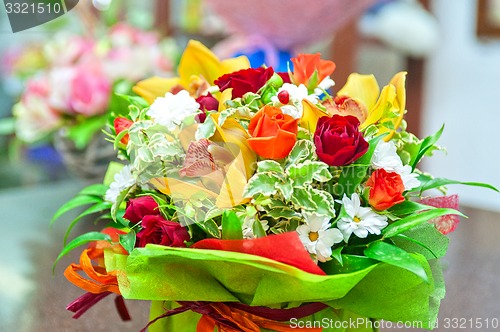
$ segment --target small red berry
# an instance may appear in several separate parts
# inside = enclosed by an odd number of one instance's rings
[[[278,96],[278,100],[283,104],[288,104],[290,100],[290,96],[288,92],[289,91],[284,90],[280,92],[279,92],[277,96]]]

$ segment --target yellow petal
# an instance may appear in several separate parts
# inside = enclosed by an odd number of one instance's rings
[[[304,98],[302,102],[303,110],[303,114],[299,124],[302,127],[308,130],[312,133],[314,133],[316,129],[317,123],[319,118],[329,115],[320,109],[309,101]]]
[[[156,178],[151,180],[150,183],[152,184],[161,192],[172,197],[172,199],[186,200],[190,200],[194,196],[199,197],[204,194],[209,198],[216,199],[217,194],[210,190],[206,189],[203,185],[184,181],[178,179],[166,177],[164,178]]]
[[[214,134],[210,139],[215,142],[219,142],[227,144],[227,148],[232,152],[234,156],[238,156],[241,153],[244,162],[240,166],[243,168],[241,173],[246,175],[246,179],[248,179],[254,174],[257,157],[254,151],[250,147],[247,140],[250,137],[245,129],[234,119],[226,119],[223,126],[219,126],[218,122],[219,114],[209,114],[215,124],[216,130]]]
[[[152,77],[147,79],[146,79],[139,82],[133,87],[133,91],[146,100],[151,105],[157,97],[162,97],[174,87],[180,83],[180,80],[177,78],[170,78]]]
[[[250,68],[250,63],[247,57],[245,56],[238,56],[240,57],[226,59],[221,62],[221,69],[220,75],[221,77],[224,73],[225,74],[237,71]]]
[[[394,119],[394,129],[398,129],[403,119],[405,113],[406,103],[406,90],[405,86],[406,76],[407,72],[399,72],[392,78],[390,82],[396,89],[396,101],[394,107],[399,111],[398,117]],[[387,140],[391,138],[386,138]]]
[[[378,122],[386,112],[393,108],[394,102],[396,98],[396,88],[392,85],[386,85],[383,89],[379,99],[378,99],[377,103],[374,108],[369,111],[368,118],[361,124],[360,129],[363,129],[370,125]]]
[[[188,87],[192,76],[201,76],[207,80],[209,84],[213,85],[213,82],[222,75],[229,72],[250,67],[249,60],[245,57],[241,57],[233,59],[229,59],[221,62],[214,53],[201,43],[197,41],[190,40],[181,58],[178,70],[181,81],[181,86]]]
[[[228,167],[220,192],[216,200],[216,206],[220,208],[230,208],[247,202],[251,199],[244,197],[243,193],[248,180],[246,177],[245,170],[246,169],[245,160],[242,154],[239,154]]]
[[[375,79],[374,75],[365,75],[354,73],[352,73],[348,78],[346,83],[342,89],[337,92],[337,96],[348,96],[358,100],[364,104],[368,110],[372,110],[374,107],[380,92],[380,89],[376,79]]]
[[[228,101],[232,99],[232,88],[228,88],[221,93],[220,92],[219,105],[218,111],[220,112],[226,109],[227,108],[226,103]]]

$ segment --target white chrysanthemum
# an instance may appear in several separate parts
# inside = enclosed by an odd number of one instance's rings
[[[342,201],[347,216],[341,217],[337,223],[337,227],[340,229],[344,236],[346,243],[353,232],[358,238],[366,238],[370,232],[370,234],[380,234],[382,229],[388,225],[386,217],[378,214],[368,207],[361,207],[360,199],[357,193],[353,193],[350,200],[345,194]]]
[[[387,142],[381,142],[376,146],[371,162],[375,169],[380,169],[382,168],[388,172],[395,172],[400,175],[402,180],[404,184],[405,190],[410,190],[419,186],[420,186],[420,182],[417,178],[418,174],[412,173],[412,167],[408,165],[403,165],[402,161],[397,152],[395,144],[391,141]]]
[[[110,185],[109,189],[106,192],[105,196],[105,200],[114,204],[122,191],[129,188],[135,184],[135,179],[132,173],[131,166],[127,164],[123,169],[114,176],[114,181]]]
[[[318,86],[314,91],[315,94],[317,95],[321,95],[325,92],[322,91],[325,91],[329,89],[335,85],[335,82],[328,76],[323,79]]]
[[[412,174],[412,169],[410,165],[406,165],[399,168],[395,171],[400,175],[404,185],[405,189],[406,190],[410,190],[417,187],[421,186],[421,182],[417,179],[418,175],[419,174],[413,173]]]
[[[332,253],[332,246],[336,243],[342,242],[343,238],[342,233],[336,228],[331,228],[330,219],[332,218],[314,213],[310,213],[304,212],[303,215],[305,219],[305,224],[298,226],[296,230],[298,233],[300,239],[309,253],[315,254],[318,260],[322,262],[328,261],[331,257]]]
[[[373,154],[371,162],[375,169],[380,169],[382,168],[388,172],[394,172],[403,166],[401,159],[397,153],[397,150],[395,145],[392,141],[386,142],[381,141],[376,147]]]
[[[175,130],[183,121],[187,117],[194,114],[199,110],[200,106],[194,98],[192,98],[186,90],[182,90],[175,95],[167,91],[164,97],[158,97],[150,107],[147,114],[158,123],[164,126],[171,131]]]
[[[287,114],[297,119],[301,118],[303,112],[302,101],[305,99],[310,101],[311,103],[316,104],[318,101],[318,97],[315,95],[309,95],[306,85],[301,84],[298,86],[288,83],[284,83],[283,86],[278,89],[276,96],[271,97],[271,100],[275,106],[279,106],[283,104],[279,101],[278,94],[283,91],[287,91],[289,95],[289,101],[287,105],[281,106],[281,109],[284,114]]]

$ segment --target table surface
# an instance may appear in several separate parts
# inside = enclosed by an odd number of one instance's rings
[[[51,266],[62,246],[63,235],[72,217],[71,212],[50,228],[49,221],[56,210],[83,187],[85,183],[65,181],[36,187],[4,190],[0,191],[0,206],[3,238],[0,244],[0,331],[41,331],[106,331],[138,331],[147,324],[148,303],[140,301],[127,301],[132,318],[132,322],[122,322],[117,315],[113,303],[113,296],[109,296],[77,320],[71,319],[71,313],[65,310],[66,305],[83,292],[67,282],[63,275],[64,267],[78,259],[78,250],[62,259],[52,275]],[[472,209],[463,209],[470,218],[461,222],[457,231],[450,235],[450,247],[447,255],[442,261],[448,293],[442,303],[437,331],[450,331],[443,326],[446,319],[500,319],[500,287],[499,283],[500,269],[500,216],[494,213]],[[80,228],[97,228],[89,218]],[[395,331],[408,330],[385,328],[380,331]],[[488,330],[483,327],[480,331]]]

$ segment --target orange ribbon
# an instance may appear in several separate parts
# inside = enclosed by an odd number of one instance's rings
[[[71,263],[66,269],[64,273],[65,277],[73,284],[91,293],[96,294],[107,292],[112,292],[120,295],[117,278],[115,272],[107,272],[104,266],[92,265],[92,260],[102,260],[104,256],[102,249],[92,248],[88,248],[83,251],[80,257],[80,264]],[[79,274],[78,271],[82,271],[91,279],[86,279]]]
[[[288,324],[282,323],[255,315],[242,310],[230,307],[222,303],[209,303],[208,305],[215,311],[215,315],[203,315],[197,326],[197,332],[213,332],[216,326],[219,332],[261,332],[260,328],[264,328],[280,332],[302,331],[321,332],[322,328],[291,328]],[[223,319],[217,319],[213,317],[218,316]],[[230,324],[221,323],[224,321]]]

